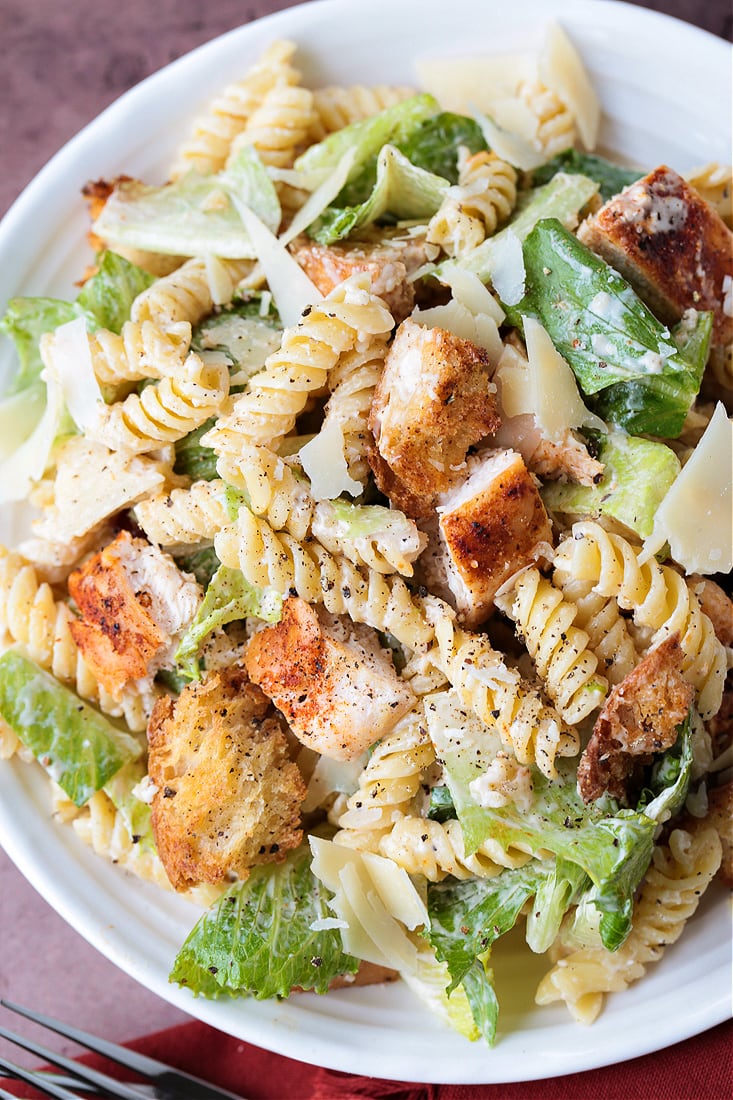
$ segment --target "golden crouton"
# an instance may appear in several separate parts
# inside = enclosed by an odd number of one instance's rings
[[[733,235],[714,208],[675,172],[663,165],[628,187],[608,202],[582,225],[578,237],[625,277],[653,312],[665,323],[674,324],[688,308],[714,313],[713,343],[727,344],[733,340],[733,319],[724,307],[726,276],[733,279]]]
[[[379,455],[406,493],[429,503],[438,494],[447,490],[464,475],[467,450],[498,427],[499,421],[486,352],[471,342],[440,328],[425,328],[407,319],[400,326],[386,359],[383,373],[375,391],[369,422]],[[373,467],[378,483],[383,472],[378,461]]]
[[[289,250],[310,279],[325,296],[337,285],[353,274],[367,272],[371,277],[371,291],[382,298],[398,324],[410,314],[415,304],[415,289],[408,276],[426,262],[427,254],[424,240],[387,239],[379,243],[366,241],[351,241],[325,246],[302,236],[293,242]]]
[[[300,806],[307,791],[297,766],[290,760],[285,733],[268,700],[258,688],[248,682],[245,670],[232,668],[209,674],[204,681],[187,685],[177,700],[166,696],[157,700],[149,726],[149,774],[157,789],[152,802],[152,823],[158,852],[172,885],[181,891],[204,882],[215,883],[233,874],[244,878],[253,864],[282,861],[285,853],[301,843]]]
[[[708,791],[708,820],[715,828],[719,834],[723,850],[723,856],[719,873],[721,880],[729,887],[733,889],[733,781]]]
[[[101,684],[116,697],[127,681],[143,679],[161,666],[175,639],[193,616],[201,600],[201,589],[193,579],[180,573],[171,557],[141,538],[135,538],[123,531],[101,551],[89,558],[82,568],[69,576],[68,589],[82,616],[70,624],[72,635],[86,662]]]
[[[286,717],[291,729],[302,743],[325,756],[342,760],[357,757],[389,730],[415,701],[411,689],[399,680],[389,659],[380,652],[368,651],[352,634],[344,639],[337,637],[333,628],[325,630],[312,606],[298,598],[290,598],[285,602],[281,622],[256,633],[248,646],[245,662],[251,680],[259,685]]]
[[[592,736],[582,755],[578,768],[578,788],[585,802],[595,800],[606,792],[616,799],[625,800],[630,786],[637,780],[640,766],[651,762],[652,754],[672,747],[677,737],[677,727],[687,718],[694,696],[694,687],[683,678],[681,670],[684,654],[679,642],[679,634],[674,634],[650,651],[622,681],[613,688],[595,724]]]
[[[476,463],[464,483],[441,499],[439,529],[447,578],[460,618],[473,628],[487,619],[491,613],[496,592],[506,580],[520,569],[537,560],[542,543],[552,543],[552,529],[534,478],[527,469],[521,456],[510,449],[491,453]]]

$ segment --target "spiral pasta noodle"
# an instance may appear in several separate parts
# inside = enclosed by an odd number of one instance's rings
[[[581,746],[577,732],[567,728],[557,712],[543,703],[537,692],[524,682],[518,671],[507,666],[502,655],[493,648],[484,636],[468,632],[457,627],[451,610],[436,600],[428,600],[428,613],[435,631],[437,646],[435,657],[444,673],[463,701],[487,726],[497,729],[504,744],[521,764],[535,764],[547,777],[556,777],[555,760],[557,756],[575,756]]]
[[[180,148],[170,174],[173,179],[194,168],[200,174],[214,173],[223,168],[230,152],[232,142],[245,128],[247,121],[260,104],[269,90],[277,84],[296,84],[301,76],[290,63],[296,50],[294,44],[287,41],[275,41],[242,80],[229,85],[211,103],[206,114],[195,122],[192,133]]]
[[[370,117],[414,95],[414,89],[402,86],[377,85],[373,86],[355,85],[350,87],[330,86],[315,90],[313,98],[313,119],[309,136],[313,142],[320,141],[330,133]]]
[[[641,564],[638,559],[641,552],[620,535],[608,533],[595,522],[583,521],[573,525],[571,536],[563,540],[556,553],[554,566],[592,583],[594,591],[602,596],[615,598],[621,608],[632,613],[636,624],[654,631],[650,645],[655,646],[674,633],[679,633],[683,654],[682,673],[696,689],[698,708],[704,720],[712,717],[720,707],[727,666],[725,647],[717,639],[710,619],[702,611],[698,600],[684,578],[671,566],[661,565],[653,558]]]
[[[241,146],[252,146],[257,152],[263,164],[268,167],[287,168],[291,167],[299,150],[303,145],[313,122],[313,92],[303,87],[283,83],[272,86],[248,120],[244,130],[232,145],[230,156],[234,156]]]
[[[19,555],[0,546],[0,635],[5,634],[11,643],[18,643],[28,657],[110,716],[123,716],[131,730],[135,732],[146,728],[149,708],[142,694],[131,688],[117,701],[99,684],[77,647],[70,629],[73,615],[69,607],[55,598],[50,584],[40,581],[34,568]]]
[[[671,833],[668,844],[655,850],[652,865],[643,883],[635,907],[632,930],[624,944],[614,953],[599,947],[579,949],[560,959],[540,983],[535,1000],[541,1005],[563,1000],[577,1021],[590,1024],[601,1010],[604,994],[623,990],[643,976],[648,965],[659,960],[667,947],[678,940],[687,920],[695,913],[702,895],[714,876],[721,862],[721,844],[715,829],[701,825],[686,831],[678,828]]]
[[[614,599],[601,596],[593,590],[592,581],[578,580],[556,563],[552,577],[553,583],[576,609],[575,625],[588,634],[588,647],[598,658],[603,673],[611,686],[620,683],[635,667],[640,657],[633,639]]]
[[[176,442],[208,420],[222,405],[229,392],[229,372],[226,365],[218,362],[205,363],[192,352],[179,372],[145,388],[141,394],[130,394],[125,400],[108,405],[99,404],[96,419],[87,429],[87,437],[112,449],[140,453],[156,450],[163,444]]]
[[[204,443],[219,455],[230,454],[237,457],[243,444],[276,447],[294,426],[310,395],[325,386],[329,375],[347,351],[363,350],[384,344],[394,322],[383,301],[368,291],[368,279],[357,275],[339,285],[322,302],[310,308],[298,324],[284,331],[280,349],[268,357],[262,370],[250,378],[246,391],[232,397],[222,412],[215,427],[204,437]]]
[[[192,543],[211,539],[230,519],[225,499],[226,485],[219,480],[206,481],[194,481],[189,488],[176,488],[148,497],[134,508],[135,519],[150,541],[161,546]]]
[[[217,460],[217,469],[224,480],[247,494],[251,511],[258,516],[264,516],[274,531],[285,530],[298,540],[304,540],[310,531],[315,505],[306,480],[298,477],[291,466],[267,447],[250,445],[243,443],[236,458],[228,453]]]
[[[191,338],[191,326],[186,322],[172,324],[166,331],[152,321],[147,320],[140,323],[126,321],[119,334],[103,328],[87,334],[87,339],[92,369],[100,385],[117,386],[145,379],[158,379],[180,371],[185,361]],[[44,334],[40,341],[40,354],[45,366],[53,371],[57,348],[57,335],[53,332]]]
[[[574,625],[577,613],[576,606],[564,599],[562,591],[541,575],[538,569],[532,568],[522,572],[516,580],[511,598],[507,596],[501,597],[499,605],[514,622],[543,681],[548,695],[555,703],[562,718],[572,725],[580,722],[603,703],[608,690],[608,680],[597,672],[598,659],[589,646],[589,638],[586,632]]]
[[[422,773],[435,761],[435,754],[425,725],[423,709],[421,704],[403,717],[389,734],[378,743],[360,777],[358,789],[348,798],[346,807],[337,820],[339,831],[334,838],[335,843],[365,851],[378,852],[381,839],[390,832],[397,820],[411,812],[420,789]]]
[[[439,245],[449,256],[458,256],[476,247],[495,232],[499,224],[506,220],[515,206],[517,193],[517,174],[513,167],[493,153],[482,151],[469,157],[460,165],[458,186],[452,190],[428,225],[427,241]]]
[[[215,305],[223,305],[231,301],[236,285],[251,271],[253,264],[250,260],[223,260],[210,257],[189,259],[173,272],[157,280],[136,297],[131,308],[131,322],[138,324],[154,324],[166,332],[183,324],[195,325],[213,311]]]
[[[684,174],[686,181],[700,194],[703,199],[715,208],[723,220],[731,227],[733,220],[733,172],[730,165],[724,165],[718,162],[709,162]]]
[[[326,431],[335,424],[339,427],[344,443],[343,448],[348,474],[354,480],[365,483],[370,471],[366,453],[371,434],[368,427],[368,420],[374,392],[383,368],[385,347],[377,344],[367,354],[352,352],[345,355],[329,377],[331,394],[325,408],[322,429]]]
[[[574,145],[576,138],[576,128],[575,119],[571,111],[564,105],[555,92],[551,90],[539,81],[526,80],[521,83],[518,90],[519,99],[527,106],[536,120],[537,127],[535,137],[535,144],[548,159]]]
[[[513,849],[505,850],[497,841],[490,839],[484,842],[470,855],[466,854],[462,828],[458,820],[451,819],[443,823],[427,818],[415,816],[404,816],[397,820],[390,831],[381,840],[378,851],[412,875],[421,875],[431,882],[439,882],[449,875],[457,879],[490,878],[500,873],[504,868],[522,866],[532,855]]]
[[[219,532],[214,541],[216,552],[223,564],[240,569],[249,582],[263,588],[272,588],[283,595],[297,595],[308,602],[321,603],[334,615],[347,614],[355,621],[391,634],[402,644],[414,649],[429,644],[433,632],[421,609],[404,582],[396,575],[385,576],[372,569],[360,568],[342,555],[333,555],[315,542],[301,543],[285,532],[275,533],[267,522],[255,516],[246,508],[241,508],[235,523]]]

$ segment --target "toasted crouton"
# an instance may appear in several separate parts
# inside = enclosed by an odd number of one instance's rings
[[[491,613],[496,592],[506,580],[520,569],[537,560],[543,544],[552,544],[551,524],[540,497],[536,482],[519,454],[510,450],[502,450],[473,461],[469,477],[456,489],[442,497],[439,509],[439,532],[448,581],[460,618],[472,628],[486,620]]]
[[[248,681],[245,670],[232,668],[209,674],[205,680],[187,685],[176,701],[166,695],[157,701],[149,726],[149,774],[157,789],[152,802],[152,824],[158,851],[172,885],[181,891],[204,882],[215,883],[230,875],[245,877],[252,865],[283,860],[285,853],[301,843],[300,806],[307,791],[297,766],[290,760],[285,732],[264,694]]]
[[[733,316],[725,312],[726,278],[733,278],[733,235],[714,208],[675,172],[663,165],[628,187],[608,202],[582,225],[578,237],[625,277],[651,309],[664,322],[670,324],[679,321],[686,309],[710,310],[714,313],[713,343],[727,344],[733,340]]]
[[[719,873],[721,880],[729,887],[733,889],[733,781],[708,791],[708,820],[716,829],[720,837],[723,850],[723,856]]]
[[[81,618],[71,623],[71,632],[86,662],[103,687],[117,698],[127,681],[145,679],[162,667],[170,657],[184,629],[197,610],[202,598],[201,588],[194,579],[180,572],[171,557],[141,538],[135,538],[123,530],[102,550],[88,559],[81,569],[70,575],[68,585],[69,594],[78,606]]]
[[[677,727],[687,718],[694,696],[694,687],[683,678],[681,670],[684,654],[680,645],[678,634],[674,634],[650,651],[622,681],[613,688],[595,724],[592,736],[582,755],[578,768],[578,788],[585,801],[595,800],[607,791],[612,797],[625,801],[629,788],[636,780],[639,767],[650,762],[653,753],[660,752],[672,746],[677,738]]]
[[[325,246],[302,236],[296,239],[290,247],[292,254],[311,280],[325,296],[347,277],[360,272],[368,272],[372,278],[371,291],[383,299],[398,324],[409,315],[415,304],[415,289],[408,276],[426,262],[427,254],[424,240],[386,240],[381,242],[353,241]]]
[[[386,359],[383,373],[375,391],[369,422],[380,457],[407,494],[426,501],[449,489],[464,474],[467,449],[498,427],[499,422],[486,352],[471,342],[440,328],[425,328],[407,319],[400,326]],[[379,482],[381,464],[375,463],[373,468]]]
[[[415,701],[411,689],[399,680],[389,659],[361,644],[358,636],[337,637],[335,628],[324,628],[312,606],[298,598],[290,598],[285,601],[281,623],[256,633],[248,646],[245,662],[250,678],[259,685],[286,717],[291,729],[302,743],[325,756],[342,760],[356,758],[389,730]]]

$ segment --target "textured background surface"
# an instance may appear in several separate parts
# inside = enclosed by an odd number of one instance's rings
[[[0,148],[3,157],[0,178],[0,214],[4,211],[50,157],[82,127],[124,91],[175,58],[217,35],[265,14],[295,5],[271,0],[155,0],[98,0],[94,5],[85,0],[0,0],[0,31],[4,55],[0,73]],[[143,989],[92,949],[49,908],[0,851],[0,996],[40,1008],[121,1041],[184,1020],[183,1014]],[[729,0],[655,0],[641,5],[684,19],[729,39],[733,22]]]

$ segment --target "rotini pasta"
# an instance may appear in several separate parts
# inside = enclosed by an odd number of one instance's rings
[[[709,162],[685,173],[684,176],[687,181],[702,197],[705,201],[714,206],[721,217],[730,227],[733,223],[733,170],[728,166],[715,162]]]
[[[192,134],[180,148],[170,174],[173,179],[193,169],[202,174],[214,173],[223,168],[234,140],[244,129],[249,118],[261,103],[268,91],[277,84],[296,84],[301,76],[290,63],[295,53],[295,45],[287,41],[275,41],[242,80],[231,84],[210,104],[207,114],[198,119],[194,125]]]
[[[179,372],[145,388],[140,395],[132,393],[123,401],[99,407],[95,421],[87,427],[87,437],[113,449],[140,454],[156,450],[163,444],[176,442],[201,425],[220,409],[229,392],[229,372],[226,365],[218,362],[205,363],[192,352]]]
[[[313,110],[314,116],[309,137],[314,141],[320,141],[330,133],[370,117],[398,103],[414,94],[414,90],[408,87],[381,85],[372,86],[356,85],[349,87],[331,86],[315,90],[313,98]]]
[[[110,386],[117,386],[145,379],[157,379],[172,375],[181,370],[185,361],[191,338],[191,325],[186,322],[174,323],[164,330],[150,320],[139,323],[126,321],[119,335],[104,328],[87,334],[87,338],[92,368],[99,384]],[[53,370],[56,354],[56,333],[48,333],[42,337],[40,347],[41,355],[45,365]]]
[[[681,575],[671,566],[659,565],[654,558],[640,565],[640,551],[619,535],[607,533],[598,523],[583,521],[573,525],[572,534],[559,547],[555,557],[555,567],[593,584],[593,590],[602,596],[615,598],[622,609],[632,612],[635,622],[654,631],[650,645],[654,646],[672,634],[679,633],[681,645],[685,655],[682,668],[683,674],[696,689],[698,709],[704,719],[712,717],[720,706],[727,667],[725,648],[717,639],[711,622],[701,609],[697,598]]]
[[[472,855],[466,855],[462,829],[458,820],[451,819],[443,823],[419,816],[404,816],[396,821],[391,830],[381,840],[378,850],[410,874],[423,876],[430,882],[439,882],[449,875],[459,880],[494,877],[507,867],[521,866],[530,859],[530,855],[512,850],[508,851],[498,842],[490,839],[481,844]]]
[[[583,948],[561,958],[543,979],[537,991],[536,1002],[541,1005],[563,1000],[577,1021],[590,1024],[601,1010],[604,994],[623,990],[643,976],[648,965],[659,960],[667,947],[676,942],[720,865],[722,845],[714,829],[698,824],[688,832],[678,828],[672,832],[668,844],[657,849],[636,903],[633,928],[626,942],[614,953],[599,947]]]
[[[518,97],[529,109],[536,120],[537,127],[535,137],[535,143],[547,159],[571,147],[575,144],[577,134],[574,116],[554,92],[538,81],[527,80],[521,83],[518,90]]]
[[[601,670],[611,685],[619,684],[638,662],[639,656],[633,639],[614,599],[601,596],[593,590],[592,581],[577,580],[556,561],[552,577],[553,583],[576,609],[575,624],[588,635],[588,647],[598,658]]]
[[[241,146],[251,145],[257,152],[264,165],[276,168],[289,168],[293,163],[299,150],[303,145],[313,122],[313,93],[308,89],[283,83],[274,85],[265,95],[262,101],[249,118],[242,134],[233,142],[230,155],[234,155]]]
[[[458,186],[452,190],[428,225],[427,240],[438,245],[450,256],[458,256],[478,246],[487,236],[491,236],[500,224],[508,218],[516,203],[517,187],[517,174],[513,167],[493,153],[481,152],[465,159],[460,166]]]
[[[165,332],[176,331],[185,323],[194,326],[216,307],[230,302],[237,284],[247,275],[251,273],[253,262],[249,260],[232,261],[206,257],[187,260],[171,274],[159,279],[136,297],[131,308],[131,322],[139,325],[154,324]]]
[[[355,276],[336,287],[322,303],[312,306],[297,326],[285,330],[280,350],[269,356],[262,371],[252,377],[245,392],[232,397],[221,413],[217,423],[203,441],[219,455],[230,454],[237,458],[242,442],[274,448],[294,426],[310,395],[326,385],[329,373],[337,366],[344,354],[355,349],[364,350],[384,344],[393,324],[391,316],[381,300],[369,293],[365,277]]]
[[[151,542],[164,546],[195,543],[204,540],[212,540],[214,536],[230,519],[226,502],[226,485],[219,480],[193,482],[189,488],[177,488],[149,497],[136,506],[134,512],[136,520]]]
[[[563,593],[534,567],[517,576],[512,593],[500,598],[499,605],[514,622],[541,677],[548,695],[555,703],[562,718],[570,724],[577,724],[602,705],[608,690],[608,680],[597,672],[598,660],[589,645],[589,638],[585,631],[574,625],[577,613],[575,606],[563,598]]]
[[[366,456],[367,445],[371,435],[368,428],[368,418],[375,389],[383,368],[385,346],[376,344],[367,354],[354,351],[343,356],[338,365],[329,375],[330,396],[325,408],[321,430],[327,431],[331,426],[337,425],[343,437],[343,450],[349,477],[363,484],[369,475],[370,469]]]

